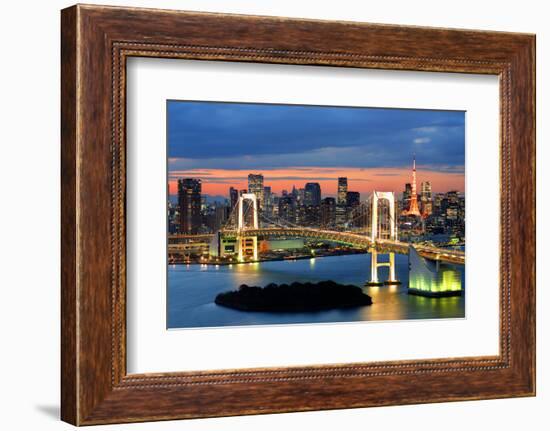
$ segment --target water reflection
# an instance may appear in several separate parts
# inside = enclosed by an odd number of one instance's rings
[[[266,286],[270,282],[281,283],[304,282],[308,281],[315,282],[330,279],[340,283],[363,286],[370,273],[370,256],[365,254],[333,257],[313,258],[303,260],[268,262],[239,265],[171,265],[168,269],[168,327],[173,328],[302,323],[331,322],[346,322],[438,318],[457,318],[464,317],[464,297],[429,298],[407,294],[408,262],[407,256],[396,255],[396,273],[402,285],[364,287],[364,291],[373,297],[373,305],[349,309],[331,310],[308,313],[244,312],[217,306],[214,302],[215,296],[220,292],[236,288],[241,284]],[[459,283],[464,284],[464,271],[458,270]],[[385,276],[383,268],[380,272],[381,280]],[[454,278],[444,283],[457,283]]]

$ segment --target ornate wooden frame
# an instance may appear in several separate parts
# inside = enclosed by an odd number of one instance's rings
[[[61,43],[62,47],[62,344],[61,419],[76,425],[390,405],[535,395],[535,35],[263,17],[78,5],[62,11]],[[125,66],[127,57],[136,56],[389,69],[493,74],[500,76],[501,136],[501,206],[500,355],[493,357],[463,357],[432,360],[345,364],[320,366],[128,375],[125,364]]]

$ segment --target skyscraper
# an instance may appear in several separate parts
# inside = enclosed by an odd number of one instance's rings
[[[236,207],[238,201],[239,195],[239,194],[238,190],[232,187],[231,186],[229,190],[229,194],[230,208],[232,209]]]
[[[197,234],[201,226],[201,179],[185,178],[187,179],[178,179],[178,203],[180,211],[180,230],[182,233]]]
[[[421,209],[422,217],[425,218],[429,217],[433,212],[433,204],[431,200],[427,201],[421,201]]]
[[[337,196],[336,209],[336,223],[337,227],[342,227],[346,223],[347,215],[347,189],[348,185],[346,177],[339,177],[338,180]]]
[[[171,234],[177,233],[179,229],[179,214],[178,207],[175,205],[169,200],[168,203],[168,207],[167,211],[168,215],[168,232]]]
[[[412,188],[410,183],[406,183],[405,185],[405,189],[403,193],[403,210],[404,210],[408,209],[410,205],[410,201],[412,193]]]
[[[322,228],[331,228],[335,226],[336,220],[336,200],[331,197],[327,197],[322,200],[320,208],[321,209],[320,213],[320,220]]]
[[[304,188],[301,188],[297,189],[297,202],[302,205],[304,204],[305,196],[305,190]]]
[[[264,201],[264,178],[262,174],[248,174],[248,193],[253,193],[256,195],[257,203],[259,209],[263,209]]]
[[[216,231],[221,228],[228,219],[230,214],[230,208],[226,206],[217,206],[215,209],[215,218],[214,229],[212,230]]]
[[[427,201],[432,199],[432,190],[430,181],[426,181],[421,183],[421,200],[427,200]]]
[[[229,203],[230,207],[229,212],[231,218],[231,222],[236,225],[237,221],[238,212],[237,209],[237,205],[239,197],[239,191],[233,187],[229,187]]]
[[[283,220],[290,223],[296,223],[296,199],[291,195],[280,197],[278,205],[278,217]]]
[[[352,208],[360,205],[360,193],[358,192],[353,191],[349,191],[347,192],[346,201],[346,205],[350,208]]]
[[[273,214],[273,196],[272,191],[270,186],[264,186],[264,196],[263,209],[265,214],[270,218]]]
[[[347,177],[339,177],[338,179],[337,200],[337,204],[340,205],[346,205],[347,199],[347,190],[348,186]]]
[[[306,183],[304,190],[304,205],[309,206],[319,206],[321,202],[321,188],[319,183]]]
[[[411,187],[411,194],[410,201],[408,209],[403,212],[403,215],[412,216],[420,216],[420,212],[418,206],[417,198],[416,183],[416,167],[415,156],[413,156],[413,167]]]
[[[357,209],[360,205],[360,193],[353,191],[348,191],[346,198],[346,221],[351,222],[358,217]]]
[[[421,183],[421,192],[420,196],[421,206],[421,211],[423,218],[426,218],[432,214],[433,210],[432,198],[431,183],[428,181]]]
[[[452,224],[459,219],[460,211],[460,199],[457,191],[453,191],[446,192],[446,204],[445,215],[448,223]]]

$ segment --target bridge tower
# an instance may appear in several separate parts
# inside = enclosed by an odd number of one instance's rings
[[[245,215],[244,207],[245,201],[249,201],[251,203],[252,211],[252,229],[259,229],[258,216],[258,207],[256,194],[252,193],[244,193],[239,196],[238,205],[237,237],[238,253],[238,259],[241,263],[247,259],[258,260],[258,245],[257,236],[247,236],[246,233],[247,228],[245,221]]]
[[[381,192],[373,191],[371,198],[371,231],[372,245],[370,249],[371,259],[371,278],[367,285],[400,284],[396,277],[395,270],[395,254],[392,252],[388,253],[389,260],[385,262],[378,262],[377,240],[381,239],[381,232],[378,227],[379,220],[378,213],[378,204],[379,200],[386,200],[389,204],[389,238],[386,238],[392,241],[397,241],[397,226],[395,218],[396,213],[395,208],[395,198],[393,192]],[[388,279],[383,283],[379,281],[378,274],[378,268],[385,266],[389,267]]]

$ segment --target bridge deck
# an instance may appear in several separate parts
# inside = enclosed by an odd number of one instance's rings
[[[260,228],[258,229],[247,229],[240,232],[241,235],[256,236],[267,238],[286,237],[298,237],[309,238],[332,241],[360,248],[369,248],[374,247],[380,252],[391,252],[401,254],[409,254],[409,245],[413,245],[421,256],[433,260],[456,264],[465,264],[465,253],[460,250],[447,249],[417,244],[411,244],[404,242],[379,239],[374,244],[370,237],[363,234],[351,232],[343,232],[319,229],[299,228]],[[183,235],[170,235],[169,240],[176,242],[183,239],[199,238],[203,240],[207,240],[212,238],[213,234],[191,235]],[[237,237],[239,233],[237,230],[225,230],[221,232],[224,237]]]

